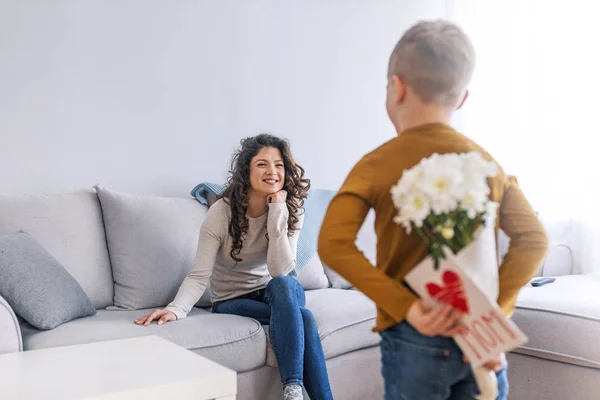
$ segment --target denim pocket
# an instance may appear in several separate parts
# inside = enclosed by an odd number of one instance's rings
[[[422,335],[408,325],[401,324],[381,334],[382,372],[385,383],[385,399],[422,400],[434,400],[446,398],[449,394],[449,388],[446,383],[449,366],[449,357],[450,351],[445,338],[431,338]]]

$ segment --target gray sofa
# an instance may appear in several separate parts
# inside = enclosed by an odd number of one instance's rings
[[[513,318],[515,322],[529,338],[529,342],[507,355],[509,366],[510,400],[594,400],[600,398],[600,282],[600,275],[573,275],[573,255],[569,247],[560,243],[551,243],[548,254],[536,277],[555,277],[555,282],[538,287],[528,285],[520,291]],[[499,242],[501,254],[507,250],[509,243],[506,237],[501,233]]]
[[[238,399],[281,399],[281,387],[275,358],[269,345],[268,330],[252,319],[209,313],[210,299],[205,297],[186,319],[161,326],[139,327],[131,321],[156,307],[164,306],[174,294],[183,276],[180,270],[178,279],[155,278],[169,268],[189,268],[195,252],[198,229],[207,210],[193,199],[167,199],[150,196],[125,195],[104,190],[104,194],[90,189],[54,195],[19,196],[0,196],[0,235],[21,230],[28,232],[52,254],[77,280],[97,309],[96,315],[71,321],[48,331],[41,331],[19,320],[5,300],[0,297],[0,353],[20,351],[147,335],[157,335],[238,371]],[[538,288],[527,287],[522,290],[514,317],[515,321],[529,337],[529,343],[508,355],[512,399],[524,400],[571,399],[596,399],[600,389],[600,275],[571,275],[571,256],[567,247],[554,245],[539,275],[557,276],[557,282]],[[316,256],[297,279],[306,288],[307,306],[314,312],[325,353],[335,399],[381,399],[383,395],[377,334],[371,332],[375,316],[374,304],[333,272],[324,269]],[[373,261],[375,241],[369,219],[359,235],[358,244]],[[155,297],[161,304],[134,310],[115,307],[115,300],[142,304]],[[138,288],[122,287],[137,272],[136,281],[144,284]],[[122,295],[124,289],[130,289],[126,300]]]
[[[529,342],[508,355],[509,365],[509,379],[511,386],[511,399],[518,400],[594,400],[600,398],[600,275],[562,275],[569,270],[568,263],[563,263],[558,270],[543,275],[556,277],[556,282],[540,287],[526,286],[520,293],[513,319],[529,338]],[[558,250],[556,246],[551,250],[548,261],[556,257],[552,250]]]
[[[30,234],[63,265],[82,287],[98,311],[96,315],[73,320],[50,330],[39,330],[18,319],[7,302],[0,296],[0,353],[31,350],[148,335],[158,335],[238,372],[238,400],[281,399],[281,386],[276,361],[269,345],[268,330],[253,319],[209,313],[210,299],[205,297],[187,318],[160,326],[154,324],[148,327],[134,325],[133,320],[157,307],[164,306],[174,294],[185,274],[179,272],[176,279],[167,279],[159,269],[180,268],[183,264],[189,270],[195,251],[200,225],[207,209],[194,199],[171,199],[123,194],[109,191],[90,189],[52,195],[18,196],[0,196],[0,235],[22,230]],[[378,348],[379,336],[371,331],[375,316],[375,305],[362,294],[350,289],[346,282],[334,274],[327,276],[317,256],[305,268],[297,280],[306,288],[307,305],[315,315],[327,361],[334,396],[338,399],[382,399],[383,388]],[[134,310],[115,307],[115,300],[121,303],[142,304],[153,298],[160,298],[158,305]],[[134,282],[141,282],[145,285],[134,289],[126,281],[136,274]],[[372,248],[373,240],[367,237],[363,242]],[[155,259],[161,260],[159,264],[151,266]]]

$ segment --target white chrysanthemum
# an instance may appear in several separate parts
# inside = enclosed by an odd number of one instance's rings
[[[392,189],[392,193],[409,193],[414,190],[414,189],[423,178],[423,167],[419,164],[410,169],[403,171],[402,177],[398,182]]]
[[[479,152],[473,151],[461,155],[463,159],[463,164],[466,169],[472,169],[470,170],[480,171],[481,174],[486,177],[493,177],[497,175],[498,171],[498,167],[496,163],[491,161],[485,160]]]
[[[486,203],[488,199],[486,194],[482,192],[467,192],[460,201],[460,209],[467,211],[468,218],[474,219],[478,213],[486,211]]]
[[[423,177],[418,186],[428,197],[430,200],[433,212],[438,215],[442,213],[446,213],[456,209],[459,200],[462,194],[462,182],[463,180],[461,159],[455,154],[447,154],[443,155],[435,155],[423,162]]]
[[[424,219],[429,215],[431,209],[429,200],[425,194],[419,191],[414,191],[402,197],[399,215],[394,218],[394,222],[402,224],[405,228],[409,229],[412,222],[418,228],[422,227]]]
[[[485,160],[480,153],[474,151],[469,153],[458,154],[452,153],[440,155],[435,154],[423,159],[414,167],[404,171],[402,176],[396,185],[391,188],[391,195],[395,206],[399,212],[393,221],[404,226],[409,233],[413,226],[420,228],[429,214],[435,214],[448,213],[459,208],[465,210],[470,218],[474,218],[478,213],[486,211],[490,189],[487,183],[487,178],[496,176],[498,169],[496,163]]]
[[[391,188],[392,199],[396,208],[400,211],[408,201],[410,203],[410,199],[405,199],[410,195],[421,191],[417,190],[417,185],[423,176],[422,166],[417,165],[412,168],[404,171],[402,176],[398,183]]]
[[[463,181],[461,198],[459,202],[460,208],[467,211],[469,218],[473,218],[479,213],[486,211],[486,205],[489,201],[488,197],[490,192],[490,188],[487,184],[487,178],[496,176],[498,172],[498,168],[496,163],[485,160],[482,155],[478,152],[473,151],[465,154],[461,154],[463,165],[462,171],[464,180]]]
[[[461,155],[463,166],[462,170],[464,178],[464,193],[473,190],[481,189],[485,187],[489,189],[487,183],[487,178],[496,176],[498,172],[498,168],[496,163],[485,160],[479,152],[472,152]]]

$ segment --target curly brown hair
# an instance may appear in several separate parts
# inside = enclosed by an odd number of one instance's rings
[[[285,181],[282,189],[287,192],[286,204],[289,212],[288,223],[288,237],[296,231],[298,220],[298,211],[302,209],[310,187],[310,180],[304,177],[305,170],[295,162],[290,149],[289,141],[267,134],[260,134],[254,137],[250,137],[240,140],[241,148],[234,153],[228,178],[224,190],[220,196],[231,208],[231,218],[228,231],[233,243],[230,254],[233,259],[238,262],[243,260],[238,257],[243,247],[244,237],[249,227],[249,221],[246,215],[248,205],[250,184],[250,162],[264,147],[270,147],[278,149],[283,159],[285,171]]]

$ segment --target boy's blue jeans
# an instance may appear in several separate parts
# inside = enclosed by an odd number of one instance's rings
[[[333,396],[330,388],[323,350],[314,317],[310,310],[305,308],[305,297],[304,290],[300,284],[292,278],[287,276],[281,276],[272,279],[265,289],[256,291],[237,298],[213,304],[213,313],[231,314],[249,317],[255,319],[264,325],[269,325],[271,343],[277,359],[283,386],[291,384],[303,385],[312,400],[332,400]]]
[[[463,361],[463,354],[452,338],[439,336],[429,337],[422,335],[407,322],[402,322],[381,333],[382,372],[385,384],[385,400],[472,400],[478,393],[477,385],[469,365]],[[508,384],[506,367],[497,374],[499,389],[498,400],[506,400],[508,396]]]

